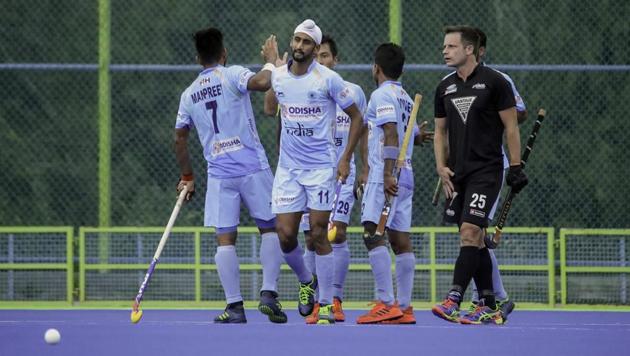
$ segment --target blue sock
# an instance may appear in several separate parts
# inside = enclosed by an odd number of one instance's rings
[[[369,261],[372,268],[373,275],[375,280],[375,284],[377,299],[388,305],[392,305],[394,301],[393,290],[393,285],[391,269],[391,257],[386,246],[379,246],[369,251]]]
[[[318,300],[321,305],[327,305],[332,304],[333,292],[333,268],[334,270],[333,261],[333,253],[330,253],[326,255],[317,255],[315,256],[317,276],[318,280],[318,289],[319,293]]]
[[[306,266],[304,262],[302,249],[299,244],[295,249],[288,253],[283,253],[286,262],[294,272],[301,283],[309,283],[312,279],[312,274]]]
[[[489,250],[491,261],[492,259],[492,267],[493,267],[492,271],[493,289],[497,300],[504,300],[508,298],[508,295],[503,285],[501,276],[497,260],[493,250]]]
[[[337,297],[343,301],[343,290],[347,273],[349,268],[350,258],[350,251],[346,240],[342,244],[331,244],[333,249],[333,264],[334,268],[333,277],[333,285],[334,289],[333,296]]]
[[[279,242],[278,236],[276,232],[268,232],[261,235],[260,256],[263,272],[263,281],[261,291],[265,290],[277,292],[277,285],[280,274],[280,268],[282,263],[284,262],[282,253]]]
[[[312,251],[307,248],[305,251],[303,256],[305,265],[309,270],[312,275],[317,275],[316,266],[316,252]],[[315,300],[318,300],[319,292],[319,286],[315,291]]]
[[[222,286],[224,290],[226,300],[228,304],[238,302],[243,300],[240,291],[240,283],[239,264],[236,252],[236,249],[234,245],[230,245],[226,246],[218,246],[215,256],[215,261]]]
[[[397,299],[401,309],[405,309],[410,306],[414,282],[415,268],[415,255],[412,253],[403,253],[395,256],[396,270],[397,294]]]
[[[312,251],[307,248],[304,252],[303,259],[304,257],[304,262],[306,266],[311,273],[312,274],[316,274],[316,262],[315,264],[316,258],[316,252]]]

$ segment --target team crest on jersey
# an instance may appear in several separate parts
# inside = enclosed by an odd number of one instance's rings
[[[453,104],[457,110],[464,124],[466,124],[468,114],[471,106],[476,98],[476,96],[469,96],[467,97],[453,98],[451,100]]]
[[[323,107],[318,105],[289,104],[281,104],[281,113],[283,118],[287,120],[294,121],[315,121],[321,118],[324,112]]]
[[[242,149],[243,147],[240,137],[236,136],[222,140],[218,140],[213,143],[212,150],[212,156],[216,156],[230,152],[236,151]]]
[[[457,91],[457,87],[456,84],[451,84],[445,89],[444,96],[448,95]]]

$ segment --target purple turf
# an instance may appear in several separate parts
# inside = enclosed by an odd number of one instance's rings
[[[490,355],[538,356],[627,354],[630,349],[630,313],[618,312],[535,312],[517,311],[511,315],[509,323],[503,326],[467,326],[448,323],[433,316],[430,311],[416,311],[418,324],[406,326],[378,325],[358,326],[354,322],[360,311],[347,311],[350,322],[329,326],[305,325],[296,311],[288,311],[289,323],[284,325],[271,324],[257,310],[247,310],[248,325],[215,325],[210,320],[221,311],[211,310],[145,310],[143,320],[137,325],[132,325],[129,320],[130,310],[66,310],[48,311],[26,310],[0,310],[0,355],[64,355],[69,356],[96,355],[252,355],[261,356],[300,355],[368,355],[391,356],[406,354],[413,355],[456,355],[486,352]],[[62,336],[60,345],[48,346],[42,337],[47,328],[57,328]]]

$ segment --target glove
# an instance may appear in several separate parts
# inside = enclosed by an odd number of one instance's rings
[[[181,177],[177,185],[177,191],[178,195],[184,188],[184,187],[188,186],[188,191],[185,199],[186,201],[190,201],[194,195],[195,191],[194,183],[194,179],[191,177],[186,176],[188,177]]]
[[[506,179],[507,185],[511,187],[514,193],[519,193],[528,183],[528,179],[520,164],[518,165],[514,165],[509,167],[508,175]]]

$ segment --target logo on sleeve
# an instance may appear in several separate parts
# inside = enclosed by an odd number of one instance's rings
[[[469,97],[452,98],[451,101],[457,110],[464,124],[466,124],[468,114],[471,106],[476,98],[476,96],[467,96]]]
[[[339,99],[343,100],[347,98],[350,94],[350,91],[348,87],[345,87],[338,95]]]
[[[377,107],[376,112],[376,120],[381,119],[387,116],[390,116],[395,115],[395,109],[393,105],[387,105],[383,106]]]
[[[457,91],[457,87],[456,84],[451,84],[445,89],[444,96],[448,95]]]

